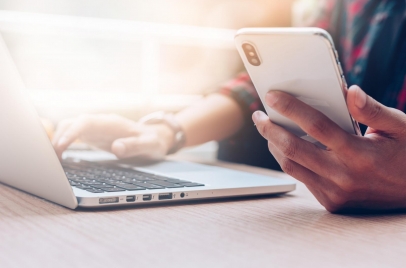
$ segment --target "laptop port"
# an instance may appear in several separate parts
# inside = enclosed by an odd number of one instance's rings
[[[119,202],[119,197],[108,197],[106,198],[100,198],[99,200],[99,204],[117,203]]]
[[[143,196],[143,201],[151,201],[152,199],[152,195],[150,194],[146,194],[144,195]]]
[[[168,200],[173,198],[173,194],[171,193],[162,193],[160,194],[159,195],[159,200]]]
[[[126,196],[126,201],[129,202],[135,202],[135,196],[134,195],[132,196]]]

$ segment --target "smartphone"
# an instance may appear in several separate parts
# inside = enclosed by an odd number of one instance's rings
[[[346,102],[347,85],[335,46],[331,37],[325,30],[317,28],[244,28],[239,30],[235,36],[235,42],[237,49],[271,121],[283,127],[298,136],[313,143],[318,143],[315,139],[306,134],[299,126],[289,119],[279,114],[267,106],[264,101],[266,93],[273,90],[283,91],[295,97],[323,113],[348,133],[361,136],[358,124],[349,113]]]

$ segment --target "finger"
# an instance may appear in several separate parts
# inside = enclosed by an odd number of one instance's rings
[[[72,143],[77,139],[85,132],[87,128],[91,128],[90,123],[89,121],[82,119],[78,119],[71,124],[61,135],[61,136],[55,146],[55,149],[58,155],[62,155],[62,154],[69,146]]]
[[[67,119],[58,123],[57,127],[54,134],[52,141],[53,146],[55,146],[58,142],[63,133],[65,132],[68,127],[72,124],[73,120],[71,119]]]
[[[270,151],[285,173],[291,176],[300,181],[308,186],[313,188],[318,187],[322,187],[324,179],[320,176],[312,171],[306,168],[286,157],[284,155],[276,146],[269,142],[268,145]]]
[[[271,91],[267,93],[265,98],[267,105],[282,115],[290,119],[300,126],[300,128],[312,137],[331,149],[338,149],[344,146],[348,146],[349,139],[350,135],[342,129],[321,112],[302,102],[296,98],[288,94],[278,91]]]
[[[337,200],[341,199],[340,194],[340,190],[334,183],[327,179],[317,174],[295,162],[291,160],[286,158],[278,149],[278,148],[271,143],[268,143],[269,149],[284,171],[291,176],[305,184],[306,186],[315,197],[328,211],[333,212],[342,206],[342,205],[339,201],[336,205]]]
[[[373,134],[371,133],[376,133],[376,130],[372,128],[368,127],[367,130],[366,130],[364,135]]]
[[[328,177],[331,173],[335,165],[331,159],[330,152],[322,149],[311,143],[300,138],[279,126],[271,122],[265,113],[259,111],[254,113],[253,118],[257,128],[261,135],[275,146],[283,155],[285,157],[296,162],[314,172],[322,176]]]
[[[149,158],[160,159],[167,153],[162,151],[160,147],[155,138],[148,135],[142,135],[138,137],[133,137],[117,139],[112,143],[111,150],[118,158],[125,158],[139,156],[148,156]]]
[[[329,204],[331,203],[326,193],[324,193],[322,188],[318,186],[312,186],[306,185],[306,186],[311,193],[317,200],[321,205],[325,207],[328,211],[332,212],[336,209],[334,207]]]
[[[348,91],[347,98],[347,102],[348,108],[355,120],[368,126],[376,130],[388,132],[398,132],[400,129],[403,133],[406,121],[405,120],[405,114],[399,110],[387,107],[381,104],[369,96],[357,86],[351,86]]]

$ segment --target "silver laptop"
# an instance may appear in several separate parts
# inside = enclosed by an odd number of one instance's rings
[[[83,161],[69,161],[61,163],[57,157],[37,114],[33,106],[28,102],[21,92],[25,87],[2,37],[0,36],[0,150],[0,182],[61,205],[73,209],[80,207],[99,207],[108,206],[139,205],[151,203],[163,203],[192,200],[285,193],[296,189],[293,181],[264,176],[215,167],[185,162],[165,161],[159,163],[144,165],[135,165],[100,163],[95,163]]]

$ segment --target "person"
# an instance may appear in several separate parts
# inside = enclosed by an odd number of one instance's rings
[[[269,92],[266,97],[266,104],[279,113],[293,120],[307,133],[328,147],[325,151],[295,136],[271,122],[266,115],[248,75],[243,73],[221,87],[219,91],[208,96],[202,101],[177,113],[170,121],[182,129],[185,139],[179,141],[173,124],[162,121],[156,124],[145,124],[132,121],[116,115],[87,115],[61,121],[52,141],[58,156],[78,137],[83,141],[113,153],[119,158],[138,156],[155,159],[161,159],[174,148],[191,146],[214,140],[220,141],[219,158],[232,161],[271,168],[279,168],[268,151],[270,151],[283,171],[304,183],[322,205],[331,213],[352,210],[386,210],[406,208],[406,117],[402,111],[406,109],[406,1],[376,0],[346,0],[340,1],[320,0],[322,7],[313,25],[327,29],[333,37],[349,84],[358,85],[349,87],[346,97],[348,108],[353,117],[368,128],[363,136],[349,135],[318,111],[287,94],[276,91]]]

